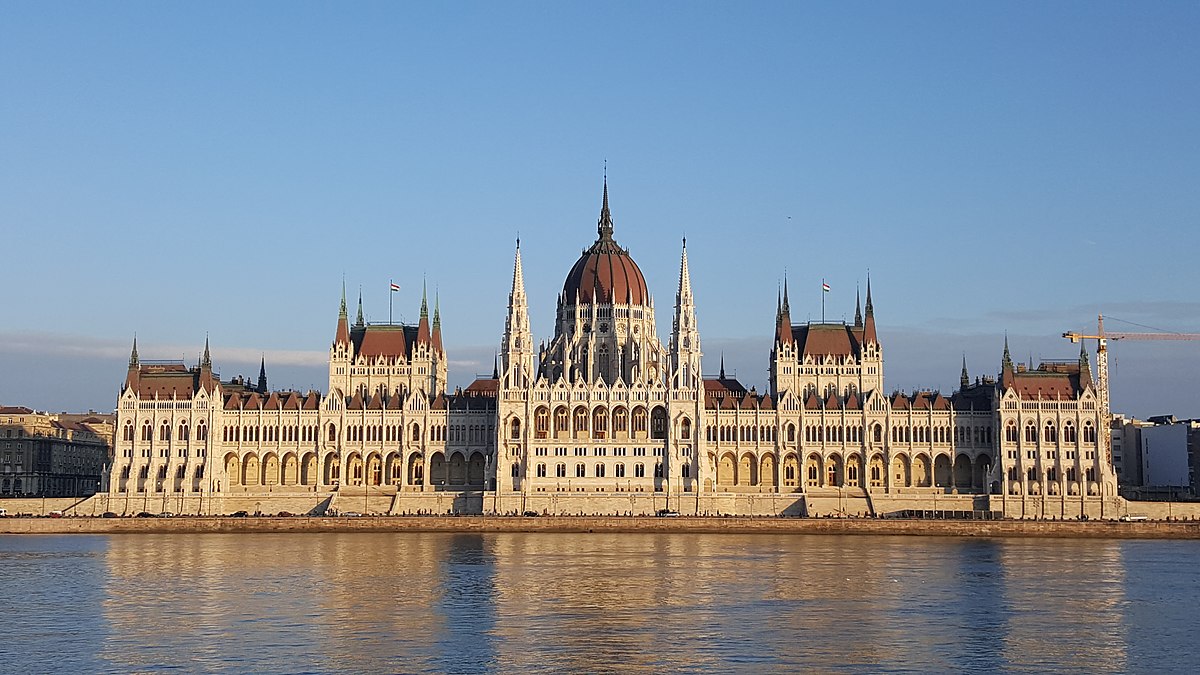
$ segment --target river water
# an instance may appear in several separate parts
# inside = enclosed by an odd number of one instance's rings
[[[251,672],[256,673],[797,672],[1196,672],[1200,653],[1200,542],[985,539],[788,535],[471,534],[346,534],[0,536],[0,668],[5,672]]]

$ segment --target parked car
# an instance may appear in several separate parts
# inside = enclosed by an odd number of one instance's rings
[[[346,512],[341,513],[341,517],[362,517],[363,513],[352,511]]]
[[[244,518],[249,516],[248,512],[244,510],[240,510],[230,514],[230,517],[239,518]]]
[[[156,516],[151,513],[145,511],[137,513],[135,517],[140,518],[153,518]]]
[[[678,511],[667,509],[662,509],[657,511],[656,515],[659,517],[678,517],[681,515]]]
[[[528,510],[523,512],[523,517],[538,517],[541,515],[538,511]]]
[[[64,513],[60,510],[51,510],[47,515],[51,518],[60,518],[64,517]]]
[[[110,511],[107,511],[100,516],[103,518],[117,518],[118,516],[119,515],[114,512]]]
[[[290,512],[286,511],[282,511],[278,513],[275,515],[278,517],[293,517],[293,515],[295,515]]]
[[[1119,520],[1125,522],[1143,522],[1148,520],[1148,517],[1144,515],[1125,514],[1125,515],[1120,516]]]

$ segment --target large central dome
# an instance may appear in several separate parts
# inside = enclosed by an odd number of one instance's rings
[[[563,290],[566,303],[573,303],[577,295],[580,303],[597,304],[622,304],[645,305],[650,299],[642,272],[627,251],[619,246],[613,237],[613,225],[608,203],[607,185],[605,180],[602,208],[598,225],[598,240],[584,252],[567,275]]]

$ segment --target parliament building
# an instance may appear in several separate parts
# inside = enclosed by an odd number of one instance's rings
[[[684,241],[666,343],[661,341],[654,299],[638,265],[616,238],[605,184],[595,240],[571,266],[556,301],[554,335],[540,341],[531,332],[519,240],[496,370],[463,389],[449,390],[438,305],[431,315],[424,295],[417,325],[366,323],[360,298],[355,322],[350,321],[344,291],[330,348],[327,392],[272,391],[263,366],[257,381],[223,381],[214,370],[207,342],[198,364],[139,360],[135,341],[117,406],[115,450],[107,486],[109,509],[119,512],[403,513],[712,514],[841,516],[882,515],[917,510],[1002,513],[1013,517],[1115,517],[1116,479],[1101,436],[1107,432],[1086,350],[1071,360],[1017,366],[1005,346],[997,376],[970,378],[964,361],[958,391],[887,391],[870,281],[863,304],[856,299],[854,322],[792,323],[786,283],[773,318],[768,390],[759,392],[724,374],[706,378],[702,372],[701,330]]]

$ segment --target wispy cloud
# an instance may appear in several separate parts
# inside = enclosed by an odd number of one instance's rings
[[[128,357],[132,344],[104,338],[41,332],[0,331],[0,352],[19,356],[48,357],[59,356],[77,358],[112,359]],[[235,364],[256,363],[264,357],[270,364],[282,366],[321,366],[327,363],[328,353],[324,351],[306,350],[268,350],[244,347],[221,347],[212,350],[212,356],[218,368],[222,363]],[[146,344],[139,344],[139,357],[146,359],[182,359],[186,364],[199,359],[200,351],[195,344],[182,345]]]

